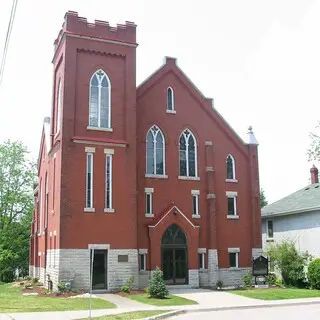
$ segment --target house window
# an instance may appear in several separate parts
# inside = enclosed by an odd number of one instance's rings
[[[273,229],[273,221],[271,220],[267,220],[267,238],[269,239],[273,239],[274,234]]]
[[[112,209],[112,156],[113,155],[109,154],[107,155],[106,156],[106,187],[105,185],[106,191],[106,196],[105,194],[106,199],[105,208],[108,209]]]
[[[228,155],[226,162],[227,178],[227,179],[231,180],[235,180],[235,161],[232,155]]]
[[[231,251],[229,248],[229,267],[232,268],[238,268],[239,266],[239,252],[236,250],[231,249]]]
[[[201,270],[205,269],[205,253],[200,253],[198,254],[199,256],[199,269],[203,269]]]
[[[110,81],[106,73],[102,70],[98,70],[92,77],[90,83],[89,113],[89,127],[107,128],[111,128],[111,86]]]
[[[194,136],[190,130],[186,129],[181,135],[180,137],[179,144],[179,175],[182,176],[193,177],[197,177],[197,149],[196,140]]]
[[[192,212],[193,216],[199,216],[199,197],[200,191],[198,190],[193,190],[191,191],[192,199],[192,206],[193,210]]]
[[[48,222],[48,201],[49,197],[48,182],[48,175],[46,172],[45,181],[45,211],[44,216],[45,214],[44,219],[44,228],[47,228]]]
[[[146,271],[146,254],[141,254],[139,255],[140,257],[140,271]]]
[[[227,215],[230,216],[237,216],[237,192],[228,192],[226,193],[227,197],[228,211]]]
[[[165,143],[163,134],[161,130],[155,125],[149,129],[147,136],[146,165],[146,173],[153,175],[165,175]]]
[[[93,153],[87,153],[86,155],[87,159],[86,166],[86,208],[93,208]]]
[[[57,109],[56,118],[56,132],[57,134],[60,130],[61,122],[61,106],[62,88],[62,83],[60,78],[57,91],[57,96],[56,111]]]
[[[174,92],[172,88],[170,87],[168,87],[167,90],[167,111],[174,111]]]
[[[146,202],[146,215],[153,215],[153,209],[152,200],[152,196],[154,189],[152,188],[145,188]]]

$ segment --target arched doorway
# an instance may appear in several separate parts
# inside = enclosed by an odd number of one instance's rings
[[[162,238],[162,267],[164,278],[166,284],[188,284],[188,262],[187,239],[185,234],[175,223],[166,230]]]

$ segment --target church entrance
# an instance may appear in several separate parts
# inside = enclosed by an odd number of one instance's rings
[[[188,262],[187,239],[184,232],[175,224],[173,224],[166,230],[162,238],[162,267],[165,283],[169,285],[188,284]]]

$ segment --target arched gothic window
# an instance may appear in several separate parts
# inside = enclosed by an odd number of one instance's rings
[[[168,87],[167,90],[167,110],[170,111],[174,111],[174,92],[172,88],[170,87]]]
[[[165,175],[165,142],[163,134],[159,128],[155,125],[148,130],[147,136],[146,160],[146,174],[154,174]]]
[[[109,79],[106,73],[102,70],[98,70],[92,77],[90,83],[89,113],[89,126],[94,127],[107,128],[111,128],[111,84]]]
[[[229,154],[226,160],[226,167],[227,179],[235,180],[235,161],[232,155],[230,154]]]
[[[179,144],[179,161],[180,161],[179,165],[180,171],[179,175],[182,176],[193,177],[197,177],[197,146],[195,137],[189,129],[185,129],[182,133],[180,137]]]

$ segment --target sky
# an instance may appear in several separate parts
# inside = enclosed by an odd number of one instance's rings
[[[162,64],[164,56],[175,56],[179,66],[205,95],[214,99],[215,107],[242,138],[246,138],[247,129],[251,124],[259,144],[260,186],[264,189],[269,204],[309,184],[311,164],[306,154],[310,142],[309,135],[320,118],[319,110],[320,100],[319,90],[320,86],[320,0],[186,0],[182,1],[114,0],[57,0],[53,1],[25,0],[18,3],[15,22],[12,32],[3,81],[0,90],[0,142],[8,139],[21,140],[26,144],[34,158],[38,157],[43,118],[51,115],[53,66],[51,62],[53,55],[53,42],[61,27],[66,10],[78,11],[80,16],[87,17],[90,22],[95,19],[108,21],[113,25],[131,20],[138,25],[137,32],[138,47],[137,52],[137,86]],[[0,58],[8,24],[12,1],[2,0],[0,10]]]

